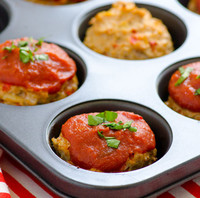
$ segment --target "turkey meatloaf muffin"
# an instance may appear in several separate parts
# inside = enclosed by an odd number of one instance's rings
[[[22,39],[9,40],[1,44],[0,45],[0,102],[7,104],[14,105],[34,105],[47,103],[55,101],[66,97],[76,91],[78,86],[78,80],[76,74],[76,66],[75,62],[71,59],[65,51],[58,46],[54,44],[50,44],[42,41],[41,39],[37,40],[30,38],[20,38]]]
[[[29,1],[36,3],[47,5],[60,5],[71,4],[86,1],[84,0],[26,0]]]
[[[118,172],[129,171],[141,168],[151,164],[156,161],[156,156],[157,154],[155,138],[154,134],[144,119],[140,116],[131,112],[117,111],[115,112],[109,111],[98,113],[90,113],[73,116],[63,124],[59,137],[52,139],[53,146],[57,154],[66,161],[78,167],[89,170],[103,172]]]
[[[171,77],[168,87],[169,95],[168,100],[166,103],[168,106],[177,112],[188,117],[198,120],[200,120],[200,62],[195,62],[179,67],[179,68]]]
[[[189,0],[188,5],[189,10],[190,10],[196,13],[200,14],[200,0]]]
[[[83,42],[88,47],[98,53],[111,57],[121,59],[131,59],[129,60],[147,59],[159,57],[168,54],[174,50],[173,46],[172,39],[168,31],[166,26],[159,19],[152,17],[151,13],[147,9],[143,8],[138,8],[134,3],[130,2],[115,2],[109,10],[100,12],[89,21],[90,26],[86,32],[86,35]]]

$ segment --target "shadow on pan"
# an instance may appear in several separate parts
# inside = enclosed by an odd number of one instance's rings
[[[5,9],[5,8],[2,4],[1,6],[1,1],[0,4],[0,33],[6,28],[9,22],[9,15],[7,9]]]

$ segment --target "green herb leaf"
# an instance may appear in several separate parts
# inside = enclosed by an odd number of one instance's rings
[[[108,147],[115,148],[117,149],[120,143],[121,142],[114,137],[105,137],[102,133],[104,132],[101,131],[100,133],[99,129],[98,132],[97,132],[100,138],[104,138],[105,139],[108,146]]]
[[[27,46],[22,46],[24,47],[20,47],[20,51],[23,51],[21,50],[26,51],[30,51],[30,48]]]
[[[35,53],[39,48],[36,47],[34,50]]]
[[[114,137],[105,137],[104,135],[105,140],[113,139],[117,139]]]
[[[31,50],[27,47],[21,47],[20,50],[20,59],[23,63],[27,63],[31,61],[34,61],[33,54]]]
[[[199,74],[196,78],[196,79],[200,79],[200,75]]]
[[[95,116],[103,118],[104,121],[102,122],[105,122],[105,113],[103,112],[100,113]]]
[[[117,149],[120,143],[120,141],[116,139],[112,139],[114,138],[110,139],[106,139],[106,140],[108,147],[115,148]]]
[[[116,112],[110,111],[104,111],[106,112],[102,112],[96,115],[96,116],[100,117],[104,119],[104,123],[106,120],[108,122],[112,122],[117,118],[118,114]]]
[[[130,128],[132,123],[134,122],[132,121],[127,121],[123,126],[124,129],[129,128]]]
[[[30,56],[29,52],[23,50],[21,51],[20,52],[20,60],[24,63],[28,63],[30,60]]]
[[[28,41],[19,41],[18,44],[19,47],[24,47],[28,45]]]
[[[12,41],[12,45],[11,46],[7,46],[2,49],[7,50],[10,52],[14,49],[16,48],[16,47]]]
[[[132,132],[137,132],[137,127],[129,127],[128,129]]]
[[[112,129],[119,130],[123,129],[123,125],[119,124],[122,122],[118,123],[120,122],[117,123],[113,122],[109,123],[106,123],[102,124]]]
[[[179,71],[181,74],[182,75],[184,73],[185,69],[183,67],[179,67]]]
[[[195,91],[195,95],[200,95],[200,88]]]
[[[34,45],[41,46],[42,45],[44,38],[42,37],[43,38],[39,38],[37,43]]]
[[[49,56],[46,54],[37,54],[34,56],[36,60],[42,60],[44,61],[48,60]]]
[[[96,126],[102,123],[103,123],[104,119],[100,117],[91,115],[88,115],[88,125],[92,126]]]
[[[98,134],[100,138],[104,138],[104,135],[102,134],[103,133],[98,130]]]
[[[112,122],[117,118],[118,114],[116,112],[110,111],[105,111],[105,120],[111,122]]]
[[[181,74],[180,78],[179,78],[175,84],[175,86],[177,86],[181,84],[190,74],[193,69],[194,68],[188,67],[185,69],[182,67],[180,67],[179,70]]]

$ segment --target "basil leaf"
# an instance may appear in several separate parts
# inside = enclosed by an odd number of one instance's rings
[[[92,126],[96,126],[102,123],[103,123],[104,119],[100,117],[91,115],[88,115],[88,125]]]
[[[130,128],[132,123],[134,122],[132,121],[127,121],[123,126],[124,129],[129,128]]]
[[[24,47],[28,45],[28,41],[19,41],[18,44],[19,47]]]
[[[190,74],[193,69],[194,68],[188,67],[185,69],[182,67],[180,67],[179,70],[181,74],[180,78],[179,78],[175,84],[175,86],[177,86],[181,84]]]
[[[105,120],[111,122],[112,122],[117,118],[118,114],[116,112],[110,111],[105,111]]]
[[[200,95],[200,88],[195,91],[195,95]]]
[[[104,138],[104,134],[103,136],[102,132],[98,131],[98,134],[100,138]]]
[[[40,48],[35,48],[34,51],[35,52]]]
[[[103,119],[105,123],[105,114],[106,113],[102,112],[96,115],[97,116],[103,118]]]
[[[114,137],[105,137],[104,135],[105,140],[114,139],[116,138]]]
[[[21,50],[20,53],[20,59],[23,63],[27,63],[31,60],[29,52],[24,50]]]
[[[16,48],[16,47],[12,41],[12,45],[11,46],[7,46],[2,49],[7,50],[10,52],[14,49]]]
[[[42,37],[43,38],[39,38],[37,43],[34,45],[41,46],[42,45],[44,38]]]
[[[196,79],[200,79],[200,75],[199,74],[196,78]]]
[[[36,60],[42,60],[44,61],[48,60],[49,56],[46,54],[37,54],[34,56]]]
[[[117,149],[120,143],[120,141],[116,139],[108,139],[106,140],[108,147],[115,148]]]
[[[131,127],[129,128],[128,129],[132,132],[137,132],[137,127]]]
[[[185,69],[183,67],[179,67],[179,71],[181,74],[182,75],[184,73]]]
[[[119,130],[123,129],[123,125],[119,124],[119,121],[118,123],[112,122],[113,123],[108,123],[102,124],[112,129]]]

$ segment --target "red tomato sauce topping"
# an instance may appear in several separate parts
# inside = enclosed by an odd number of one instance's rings
[[[101,124],[96,126],[92,126],[88,125],[88,115],[95,115],[98,113],[93,113],[77,115],[69,119],[62,127],[61,131],[63,135],[70,143],[70,148],[69,148],[71,160],[75,165],[85,169],[89,169],[94,168],[100,170],[104,172],[118,172],[130,156],[137,152],[140,153],[144,153],[151,150],[155,148],[155,139],[154,135],[152,131],[148,125],[141,116],[129,112],[117,111],[118,115],[115,121],[116,122],[122,121],[124,123],[132,120],[133,122],[131,126],[137,127],[137,132],[132,132],[127,129],[123,130],[113,130],[108,127]],[[98,131],[101,131],[104,136],[110,137],[114,137],[118,140],[120,140],[120,143],[117,149],[109,147],[104,139],[99,137]]]
[[[200,0],[196,0],[196,4],[199,15],[200,13]]]
[[[169,89],[169,95],[173,98],[175,102],[183,108],[187,109],[194,112],[200,112],[200,95],[196,95],[195,92],[196,90],[200,88],[200,78],[197,77],[200,75],[200,62],[196,62],[194,63],[188,64],[182,67],[185,69],[185,68],[189,67],[193,68],[188,77],[179,85],[175,86],[175,84],[180,77],[181,75],[180,71],[177,70],[172,76],[169,82],[168,91]]]
[[[42,42],[41,46],[36,44],[38,41],[27,38],[20,38],[22,39],[9,40],[2,44],[0,44],[0,82],[12,85],[21,86],[32,89],[35,91],[46,91],[49,93],[55,93],[59,91],[61,87],[64,82],[70,79],[75,75],[76,71],[76,65],[74,61],[70,58],[66,52],[55,44],[50,44]],[[19,41],[28,41],[28,47],[34,55],[32,56],[44,54],[48,55],[48,60],[35,60],[24,63],[20,60],[20,48],[16,47],[9,51],[4,48],[6,47],[10,47],[13,45],[18,46]]]

